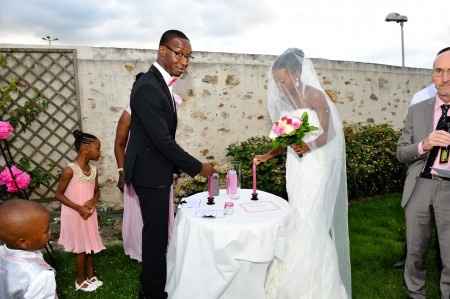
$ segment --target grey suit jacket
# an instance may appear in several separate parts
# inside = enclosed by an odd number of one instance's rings
[[[409,107],[406,121],[397,145],[397,158],[399,161],[408,165],[407,174],[405,181],[401,204],[404,208],[410,199],[415,187],[417,177],[419,176],[425,165],[428,153],[420,155],[418,151],[418,144],[434,130],[433,125],[434,107],[436,99],[434,97]]]

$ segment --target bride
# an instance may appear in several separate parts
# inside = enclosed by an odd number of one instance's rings
[[[305,136],[304,143],[287,147],[286,174],[286,185],[289,202],[295,212],[290,228],[285,232],[286,244],[276,253],[276,257],[270,268],[266,283],[267,299],[344,299],[351,298],[351,288],[347,207],[347,200],[345,157],[345,144],[341,122],[336,108],[322,89],[310,60],[305,58],[302,49],[288,49],[276,59],[269,72],[268,99],[268,110],[273,122],[278,121],[282,115],[307,112],[310,124],[318,129]],[[256,164],[262,163],[284,152],[283,148],[253,157]]]

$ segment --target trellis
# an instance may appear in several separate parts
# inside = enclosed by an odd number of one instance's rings
[[[38,200],[53,199],[58,177],[67,160],[73,158],[74,154],[71,135],[74,129],[81,128],[81,120],[79,96],[78,88],[76,50],[70,49],[36,49],[14,48],[0,48],[0,53],[6,60],[6,65],[0,69],[0,86],[16,78],[21,92],[4,113],[7,115],[18,106],[23,106],[26,99],[35,99],[38,94],[47,101],[48,106],[25,130],[21,129],[15,132],[10,142],[11,149],[14,160],[18,161],[24,157],[29,159],[33,166],[37,165],[48,171],[55,178],[49,186],[42,186],[32,191],[31,198]]]

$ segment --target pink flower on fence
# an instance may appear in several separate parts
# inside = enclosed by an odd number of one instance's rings
[[[5,140],[9,138],[11,136],[14,129],[10,123],[6,121],[0,121],[0,140]]]
[[[16,192],[18,191],[17,187],[21,190],[26,189],[30,183],[31,179],[30,175],[29,174],[13,165],[10,170],[6,166],[0,173],[0,186],[2,185],[6,185],[8,193],[9,192]],[[14,175],[17,186],[14,182],[13,178],[11,175],[11,171],[13,175]]]

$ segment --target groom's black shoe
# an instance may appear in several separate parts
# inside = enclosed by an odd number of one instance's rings
[[[142,290],[143,289],[140,289],[138,295],[138,299],[152,299],[148,296],[146,296]]]
[[[138,292],[138,299],[147,299],[147,298],[143,293],[141,290]]]
[[[138,299],[153,299],[153,297],[145,296],[143,292],[141,291],[143,290],[140,290],[138,295]],[[165,291],[161,298],[163,299],[167,299],[168,297],[167,291],[166,293]]]

